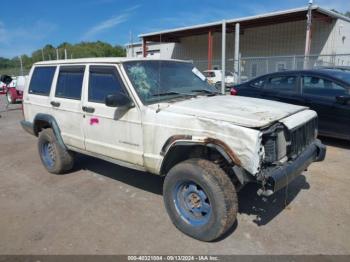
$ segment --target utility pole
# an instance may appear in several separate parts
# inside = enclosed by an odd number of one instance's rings
[[[65,47],[64,52],[65,56],[65,60],[67,60],[67,51]]]
[[[239,67],[239,52],[240,46],[239,48],[240,38],[240,23],[236,23],[235,26],[235,39],[234,56],[234,70],[235,82],[240,83],[240,79],[239,74],[240,76]]]
[[[222,62],[221,69],[221,93],[224,94],[225,94],[225,80],[226,62],[226,22],[227,21],[223,20],[222,25],[222,53],[221,64]]]
[[[128,47],[129,51],[130,53],[131,51],[131,57],[134,57],[134,51],[133,38],[133,34],[131,30],[130,33],[129,48]]]
[[[43,49],[41,49],[42,57],[42,61],[46,60],[44,58],[44,53]]]
[[[20,75],[23,76],[24,75],[23,70],[23,63],[22,58],[23,57],[19,56],[20,66]]]
[[[311,46],[312,34],[312,10],[313,0],[309,0],[308,6],[307,19],[306,38],[305,44],[304,61],[304,69],[306,69],[309,67],[308,63],[309,59]]]
[[[56,60],[59,60],[59,51],[57,47],[56,50]]]

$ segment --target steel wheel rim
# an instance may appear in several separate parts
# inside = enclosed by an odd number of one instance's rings
[[[42,144],[41,148],[41,152],[42,158],[46,166],[47,166],[50,168],[52,168],[53,167],[55,163],[56,157],[54,150],[54,147],[52,143],[48,142]]]
[[[204,190],[199,185],[192,181],[184,181],[177,183],[173,190],[173,196],[175,207],[182,220],[188,224],[192,226],[201,226],[205,224],[209,221],[212,211],[212,206],[211,206],[209,198]]]

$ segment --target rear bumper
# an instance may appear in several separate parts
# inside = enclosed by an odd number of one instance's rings
[[[20,122],[20,123],[23,129],[27,132],[32,135],[35,135],[34,128],[34,127],[33,123],[32,123],[28,121],[23,120],[21,121]]]
[[[265,170],[264,178],[266,182],[265,189],[270,191],[275,192],[283,188],[289,184],[293,179],[299,175],[313,162],[323,161],[325,159],[326,151],[326,146],[322,144],[320,140],[316,140],[311,144],[294,160],[286,163],[280,166],[272,167]]]

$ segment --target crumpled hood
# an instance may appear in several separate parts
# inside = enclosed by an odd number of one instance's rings
[[[197,117],[230,122],[237,125],[253,128],[259,128],[267,126],[272,123],[303,110],[307,109],[307,107],[299,106],[278,102],[262,99],[238,96],[220,96],[207,97],[203,96],[169,104],[164,108],[160,110],[164,111],[195,116]]]

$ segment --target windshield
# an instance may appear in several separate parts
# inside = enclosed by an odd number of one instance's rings
[[[184,62],[168,61],[155,60],[153,61],[132,61],[123,63],[126,72],[137,93],[144,104],[149,104],[156,103],[161,101],[164,102],[180,98],[190,98],[200,94],[211,95],[219,93],[216,88],[208,84],[204,75],[200,73],[198,69],[193,66],[193,64]]]

